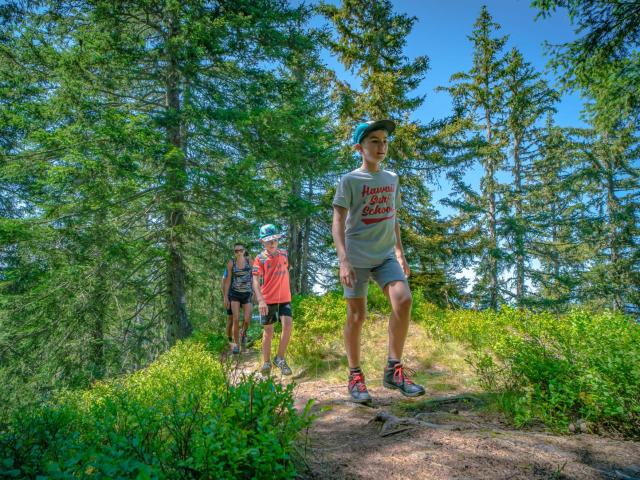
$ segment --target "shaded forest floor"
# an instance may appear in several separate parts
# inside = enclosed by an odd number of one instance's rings
[[[526,429],[515,429],[502,414],[487,406],[483,395],[459,380],[460,372],[452,371],[444,365],[433,364],[417,378],[427,389],[426,396],[410,400],[381,386],[381,372],[367,374],[367,383],[374,401],[369,407],[349,402],[345,379],[339,379],[336,372],[310,375],[293,364],[294,377],[280,377],[276,367],[272,374],[283,383],[295,382],[296,407],[301,409],[312,399],[316,419],[296,447],[299,479],[412,479],[599,479],[640,480],[640,442],[620,440],[591,434],[557,435],[540,426]],[[261,355],[256,349],[251,349],[232,360],[235,372],[245,374],[257,371],[261,365]],[[407,357],[411,357],[411,344],[409,340]]]

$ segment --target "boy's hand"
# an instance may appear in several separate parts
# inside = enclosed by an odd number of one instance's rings
[[[265,316],[267,315],[268,311],[268,307],[265,301],[264,300],[260,300],[262,301],[259,301],[259,311],[260,315]]]
[[[410,269],[409,265],[404,255],[402,255],[398,257],[398,261],[406,277],[409,277],[411,272]]]
[[[340,263],[340,280],[342,284],[350,288],[352,288],[355,282],[355,271],[352,266],[348,260],[345,260]]]

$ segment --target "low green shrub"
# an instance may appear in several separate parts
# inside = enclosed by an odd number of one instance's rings
[[[328,357],[340,356],[344,355],[343,339],[342,335],[346,313],[346,302],[340,293],[333,292],[320,296],[294,296],[292,303],[294,322],[294,336],[296,340],[291,342],[288,348],[288,353],[296,363],[310,365],[319,362]]]
[[[389,314],[391,311],[391,307],[389,302],[385,295],[378,285],[378,284],[370,281],[367,294],[367,305],[369,311],[384,314]]]
[[[151,479],[174,478],[294,478],[295,472],[290,456],[291,445],[299,432],[310,423],[309,409],[298,415],[293,406],[292,388],[250,377],[236,386],[229,384],[222,366],[200,343],[182,342],[162,356],[148,368],[117,380],[99,383],[89,390],[61,395],[55,402],[17,415],[0,431],[0,478],[128,478]]]
[[[508,308],[496,312],[447,311],[422,307],[413,316],[437,338],[443,340],[458,340],[470,346],[469,360],[475,368],[481,386],[488,390],[502,392],[505,397],[504,405],[519,426],[538,419],[559,430],[565,430],[570,423],[579,418],[594,428],[634,437],[640,437],[640,325],[623,315],[610,313],[590,313],[583,310],[576,310],[559,317],[548,313],[534,313]]]

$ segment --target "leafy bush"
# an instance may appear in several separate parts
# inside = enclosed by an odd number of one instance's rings
[[[370,282],[368,290],[367,303],[369,311],[373,311],[384,314],[389,314],[391,311],[390,303],[376,282]]]
[[[333,292],[320,296],[297,296],[293,298],[292,304],[294,319],[294,335],[297,340],[291,342],[288,348],[289,355],[298,363],[314,364],[328,357],[344,355],[343,339],[342,335],[346,313],[346,303],[341,293]]]
[[[0,476],[11,478],[35,477],[44,478],[214,478],[294,478],[295,472],[289,454],[291,445],[297,434],[309,424],[309,409],[299,415],[293,407],[292,388],[249,377],[237,386],[228,384],[222,365],[198,343],[185,342],[179,344],[146,369],[118,380],[99,383],[89,390],[62,395],[55,402],[14,417],[0,432]]]
[[[507,308],[497,312],[447,311],[422,307],[414,317],[438,339],[462,341],[471,347],[470,361],[475,368],[482,386],[486,389],[503,392],[506,400],[504,404],[519,426],[538,418],[557,429],[565,429],[573,420],[580,419],[589,423],[595,428],[622,433],[634,437],[640,437],[640,328],[637,323],[622,315],[610,313],[591,314],[580,309],[559,317],[546,313],[534,313]]]

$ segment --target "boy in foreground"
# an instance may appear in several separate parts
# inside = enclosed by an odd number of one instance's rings
[[[404,254],[396,212],[400,205],[399,180],[396,174],[382,169],[381,164],[388,151],[388,137],[395,129],[395,123],[389,119],[359,124],[354,130],[353,139],[354,149],[361,155],[362,163],[359,168],[347,174],[340,180],[333,202],[334,207],[332,233],[340,265],[340,277],[347,303],[347,316],[344,332],[345,345],[349,366],[348,391],[353,401],[360,403],[369,403],[371,399],[365,384],[365,378],[360,366],[360,337],[367,310],[367,295],[368,283],[370,276],[377,282],[390,302],[392,311],[389,323],[388,358],[383,374],[383,385],[387,388],[399,390],[404,396],[415,397],[425,394],[424,388],[409,379],[401,360],[409,325],[412,299],[407,280],[410,270]]]
[[[260,228],[259,237],[264,249],[254,260],[253,269],[253,288],[259,307],[261,322],[264,328],[263,339],[263,366],[260,373],[266,376],[270,374],[271,368],[270,354],[275,322],[279,320],[283,326],[277,354],[274,363],[281,371],[283,375],[291,375],[292,372],[285,359],[286,349],[291,336],[292,328],[291,294],[290,290],[287,252],[278,248],[278,241],[281,236],[274,225],[268,224]]]

